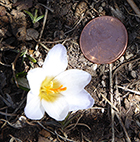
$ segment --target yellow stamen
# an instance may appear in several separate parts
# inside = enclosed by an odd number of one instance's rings
[[[42,83],[40,89],[40,95],[39,93],[40,99],[44,99],[48,102],[53,102],[62,95],[61,92],[66,90],[68,88],[64,87],[62,86],[64,85],[59,85],[61,84],[57,81],[50,81],[53,80],[49,78],[45,78],[45,79]]]

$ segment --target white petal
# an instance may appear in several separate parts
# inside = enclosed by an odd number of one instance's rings
[[[72,94],[76,94],[80,92],[80,91],[84,89],[84,88],[91,80],[91,75],[88,73],[84,71],[76,69],[73,69],[65,71],[54,78],[54,82],[57,81],[55,82],[59,81],[63,87],[67,87],[67,90],[62,92],[60,92],[64,95]]]
[[[54,46],[49,52],[44,62],[43,67],[46,71],[46,75],[48,76],[52,76],[54,77],[65,70],[68,64],[67,56],[67,52],[65,47],[61,44],[58,44]]]
[[[27,75],[27,78],[29,82],[30,88],[34,95],[36,94],[37,96],[39,94],[39,90],[42,82],[45,78],[46,77],[45,74],[44,70],[41,68],[36,68],[31,70],[30,70]]]
[[[65,119],[65,118],[68,114],[69,108],[67,102],[65,101],[65,97],[61,96],[63,97],[61,97],[56,101],[52,103],[46,101],[42,99],[42,104],[47,114],[51,117],[58,121],[61,121]]]
[[[76,111],[82,109],[87,109],[92,107],[94,103],[94,100],[91,96],[87,91],[83,89],[82,91],[77,94],[73,94],[66,96],[66,99],[69,105],[69,111]]]
[[[27,96],[27,103],[24,110],[25,114],[28,118],[33,120],[37,120],[41,119],[44,115],[45,112],[41,104],[40,98],[37,96],[33,95],[31,91],[30,90]]]

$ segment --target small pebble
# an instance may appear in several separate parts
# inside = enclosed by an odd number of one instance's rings
[[[119,59],[122,64],[124,60],[124,56],[123,56]]]
[[[30,41],[29,40],[33,40],[33,38],[35,39],[37,39],[39,35],[38,31],[32,28],[29,29],[27,29],[27,35],[26,35],[26,40]],[[32,38],[32,37],[34,37]]]
[[[105,111],[104,107],[103,109],[102,107],[101,112],[104,113]]]
[[[97,68],[97,64],[93,64],[92,67],[93,70],[95,71]]]
[[[53,139],[51,136],[50,138],[51,142]]]
[[[103,7],[99,7],[99,10],[98,10],[100,14],[103,10]]]
[[[57,142],[57,139],[54,139],[53,142]]]
[[[130,50],[135,50],[136,49],[135,44],[130,47],[132,49]]]
[[[107,6],[106,5],[106,3],[104,2],[100,5],[103,7]]]
[[[102,80],[101,82],[104,88],[105,87],[106,87],[105,81]]]
[[[134,78],[138,77],[137,76],[136,71],[132,70],[131,72],[131,76]]]
[[[35,58],[39,57],[41,54],[38,50],[34,52]]]
[[[136,113],[134,114],[138,114],[140,110],[137,106],[134,111]]]
[[[38,64],[40,67],[43,66],[43,62],[44,63],[42,59],[39,58],[38,60]]]
[[[128,68],[129,71],[132,71],[132,63],[129,63]]]
[[[124,57],[127,59],[131,58],[133,55],[132,53],[128,54]]]
[[[25,116],[20,116],[19,119],[19,121],[23,121],[21,122],[25,123],[27,119],[26,118]]]

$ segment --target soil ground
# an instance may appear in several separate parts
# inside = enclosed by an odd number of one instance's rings
[[[114,142],[123,142],[127,141],[138,142],[140,141],[140,63],[140,17],[126,0],[86,0],[84,1],[76,0],[8,0],[0,0],[0,128],[0,141],[5,142],[61,142],[65,141],[88,142],[107,142],[112,141],[114,133]],[[81,69],[89,72],[92,76],[92,80],[86,89],[92,96],[95,100],[95,104],[91,109],[85,110],[80,110],[77,112],[72,112],[66,121],[62,122],[58,122],[49,117],[47,114],[39,121],[33,121],[26,118],[24,114],[24,109],[26,102],[26,97],[28,92],[27,87],[26,73],[32,68],[41,67],[48,52],[47,48],[51,49],[56,43],[63,43],[67,49],[68,55],[68,60],[69,64],[68,69],[73,68]],[[128,33],[128,44],[127,49],[123,56],[113,63],[112,77],[113,89],[112,94],[110,91],[110,86],[109,65],[105,64],[97,65],[87,60],[83,55],[80,49],[79,40],[81,32],[85,25],[94,18],[106,15],[113,16],[122,21],[126,28]],[[34,15],[36,9],[38,9],[38,16],[45,15],[46,19],[44,18],[33,24],[31,19],[24,9],[30,12]],[[132,0],[136,4],[139,9],[140,7],[140,0]],[[110,104],[110,96],[113,95],[113,102]],[[115,109],[111,112],[111,106]],[[114,118],[112,122],[113,114],[114,112]],[[112,128],[113,127],[114,131],[112,134]],[[46,5],[49,9],[45,7]]]

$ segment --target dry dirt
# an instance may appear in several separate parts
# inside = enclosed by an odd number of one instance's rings
[[[0,141],[5,142],[61,142],[65,141],[88,142],[107,142],[112,141],[112,124],[114,124],[114,137],[116,142],[123,142],[127,141],[138,142],[140,141],[140,73],[140,15],[137,15],[126,0],[86,0],[81,2],[80,0],[46,0],[20,0],[0,0],[0,128]],[[26,96],[28,91],[26,81],[26,73],[32,68],[41,67],[48,52],[46,48],[51,48],[58,43],[62,43],[67,47],[69,65],[67,69],[74,68],[81,69],[89,72],[92,76],[92,80],[86,89],[92,96],[95,100],[95,105],[90,109],[71,113],[66,121],[62,122],[58,122],[52,119],[46,114],[42,120],[38,121],[32,121],[26,118],[24,114],[24,109],[26,101]],[[127,49],[123,56],[113,63],[112,77],[113,91],[111,94],[110,87],[109,65],[107,64],[97,65],[87,60],[83,55],[80,49],[79,40],[81,32],[86,24],[95,17],[103,16],[105,15],[113,16],[122,21],[126,28],[128,33],[128,44]],[[26,10],[34,14],[36,9],[38,9],[38,15],[46,15],[46,21],[44,18],[33,24],[28,14],[23,11]],[[111,106],[114,107],[114,121],[112,121],[112,117]],[[134,0],[139,9],[140,7],[140,0]],[[110,103],[110,95],[113,95],[113,104]],[[41,33],[44,24],[43,34]],[[48,11],[45,6],[49,7]]]

